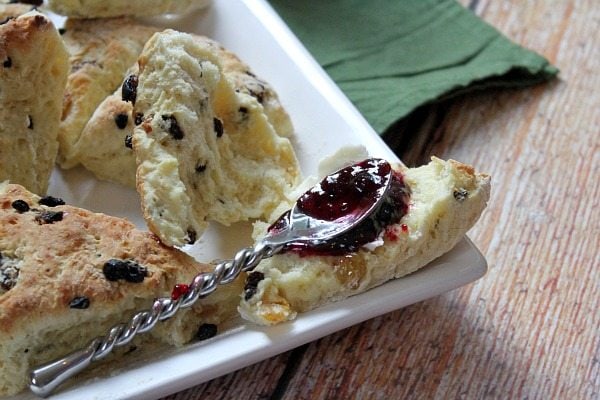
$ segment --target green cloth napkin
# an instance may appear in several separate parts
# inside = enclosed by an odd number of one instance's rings
[[[320,64],[361,112],[378,133],[382,133],[395,122],[423,104],[470,90],[492,87],[509,87],[531,85],[551,78],[559,72],[544,58],[515,44],[454,0],[270,0],[271,4]]]

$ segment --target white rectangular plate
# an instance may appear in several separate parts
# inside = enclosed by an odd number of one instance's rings
[[[427,267],[407,277],[387,283],[366,293],[300,315],[295,321],[268,328],[247,324],[240,320],[232,321],[226,330],[209,341],[191,344],[181,349],[167,349],[161,353],[132,360],[118,370],[118,374],[81,382],[56,394],[55,399],[112,399],[119,398],[142,399],[158,398],[228,373],[368,319],[459,287],[480,277],[486,272],[486,261],[466,237],[456,248]],[[276,88],[294,123],[297,133],[294,143],[304,175],[315,174],[319,160],[345,145],[364,145],[371,155],[398,161],[396,157],[318,65],[265,1],[258,0],[215,1],[209,10],[178,18],[164,18],[153,22],[184,31],[204,34],[219,41],[246,61],[259,76],[267,80]],[[110,183],[98,181],[81,168],[67,171],[56,170],[53,175],[49,193],[62,197],[70,204],[113,215],[126,217],[142,228],[146,227],[140,215],[137,194],[133,191]],[[201,261],[231,257],[235,251],[251,243],[249,225],[239,225],[232,228],[214,227],[189,251]],[[14,399],[34,398],[30,393],[23,393]]]

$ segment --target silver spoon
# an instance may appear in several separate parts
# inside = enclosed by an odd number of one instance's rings
[[[171,317],[181,308],[191,307],[199,298],[207,296],[215,290],[219,284],[231,283],[243,271],[252,270],[262,260],[280,252],[287,246],[295,244],[314,246],[327,243],[353,229],[379,209],[391,185],[392,179],[391,169],[381,178],[380,187],[376,192],[374,202],[363,210],[358,210],[348,216],[329,221],[315,218],[301,211],[298,201],[285,217],[284,223],[276,229],[271,229],[267,235],[254,246],[245,248],[236,253],[233,259],[219,263],[212,272],[199,274],[192,281],[187,292],[176,300],[169,298],[157,298],[150,309],[136,313],[128,322],[113,326],[105,336],[92,340],[87,347],[74,352],[64,357],[31,370],[29,388],[35,394],[42,397],[47,397],[62,383],[87,368],[92,362],[106,357],[114,348],[126,345],[138,334],[150,331],[158,321],[165,320]]]

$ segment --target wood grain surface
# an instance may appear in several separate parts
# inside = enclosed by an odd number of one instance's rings
[[[526,89],[486,91],[427,107],[412,116],[397,132],[410,146],[395,144],[400,156],[410,164],[421,164],[433,154],[466,162],[492,175],[493,191],[489,207],[469,235],[485,255],[491,268],[484,278],[466,287],[373,319],[239,371],[173,395],[166,399],[342,399],[346,398],[383,399],[478,399],[482,398],[573,399],[600,399],[600,2],[568,0],[524,1],[462,0],[463,4],[515,41],[544,55],[561,69],[560,80]]]

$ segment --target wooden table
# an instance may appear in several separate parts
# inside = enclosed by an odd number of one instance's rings
[[[406,121],[400,132],[407,146],[396,147],[401,158],[410,164],[420,164],[433,155],[465,161],[492,175],[493,191],[489,206],[469,235],[486,256],[490,267],[488,274],[476,283],[368,321],[257,364],[171,396],[166,399],[320,399],[489,398],[600,399],[600,1],[567,0],[525,1],[462,0],[463,4],[517,42],[546,56],[561,69],[560,80],[526,89],[486,91],[422,109]]]

